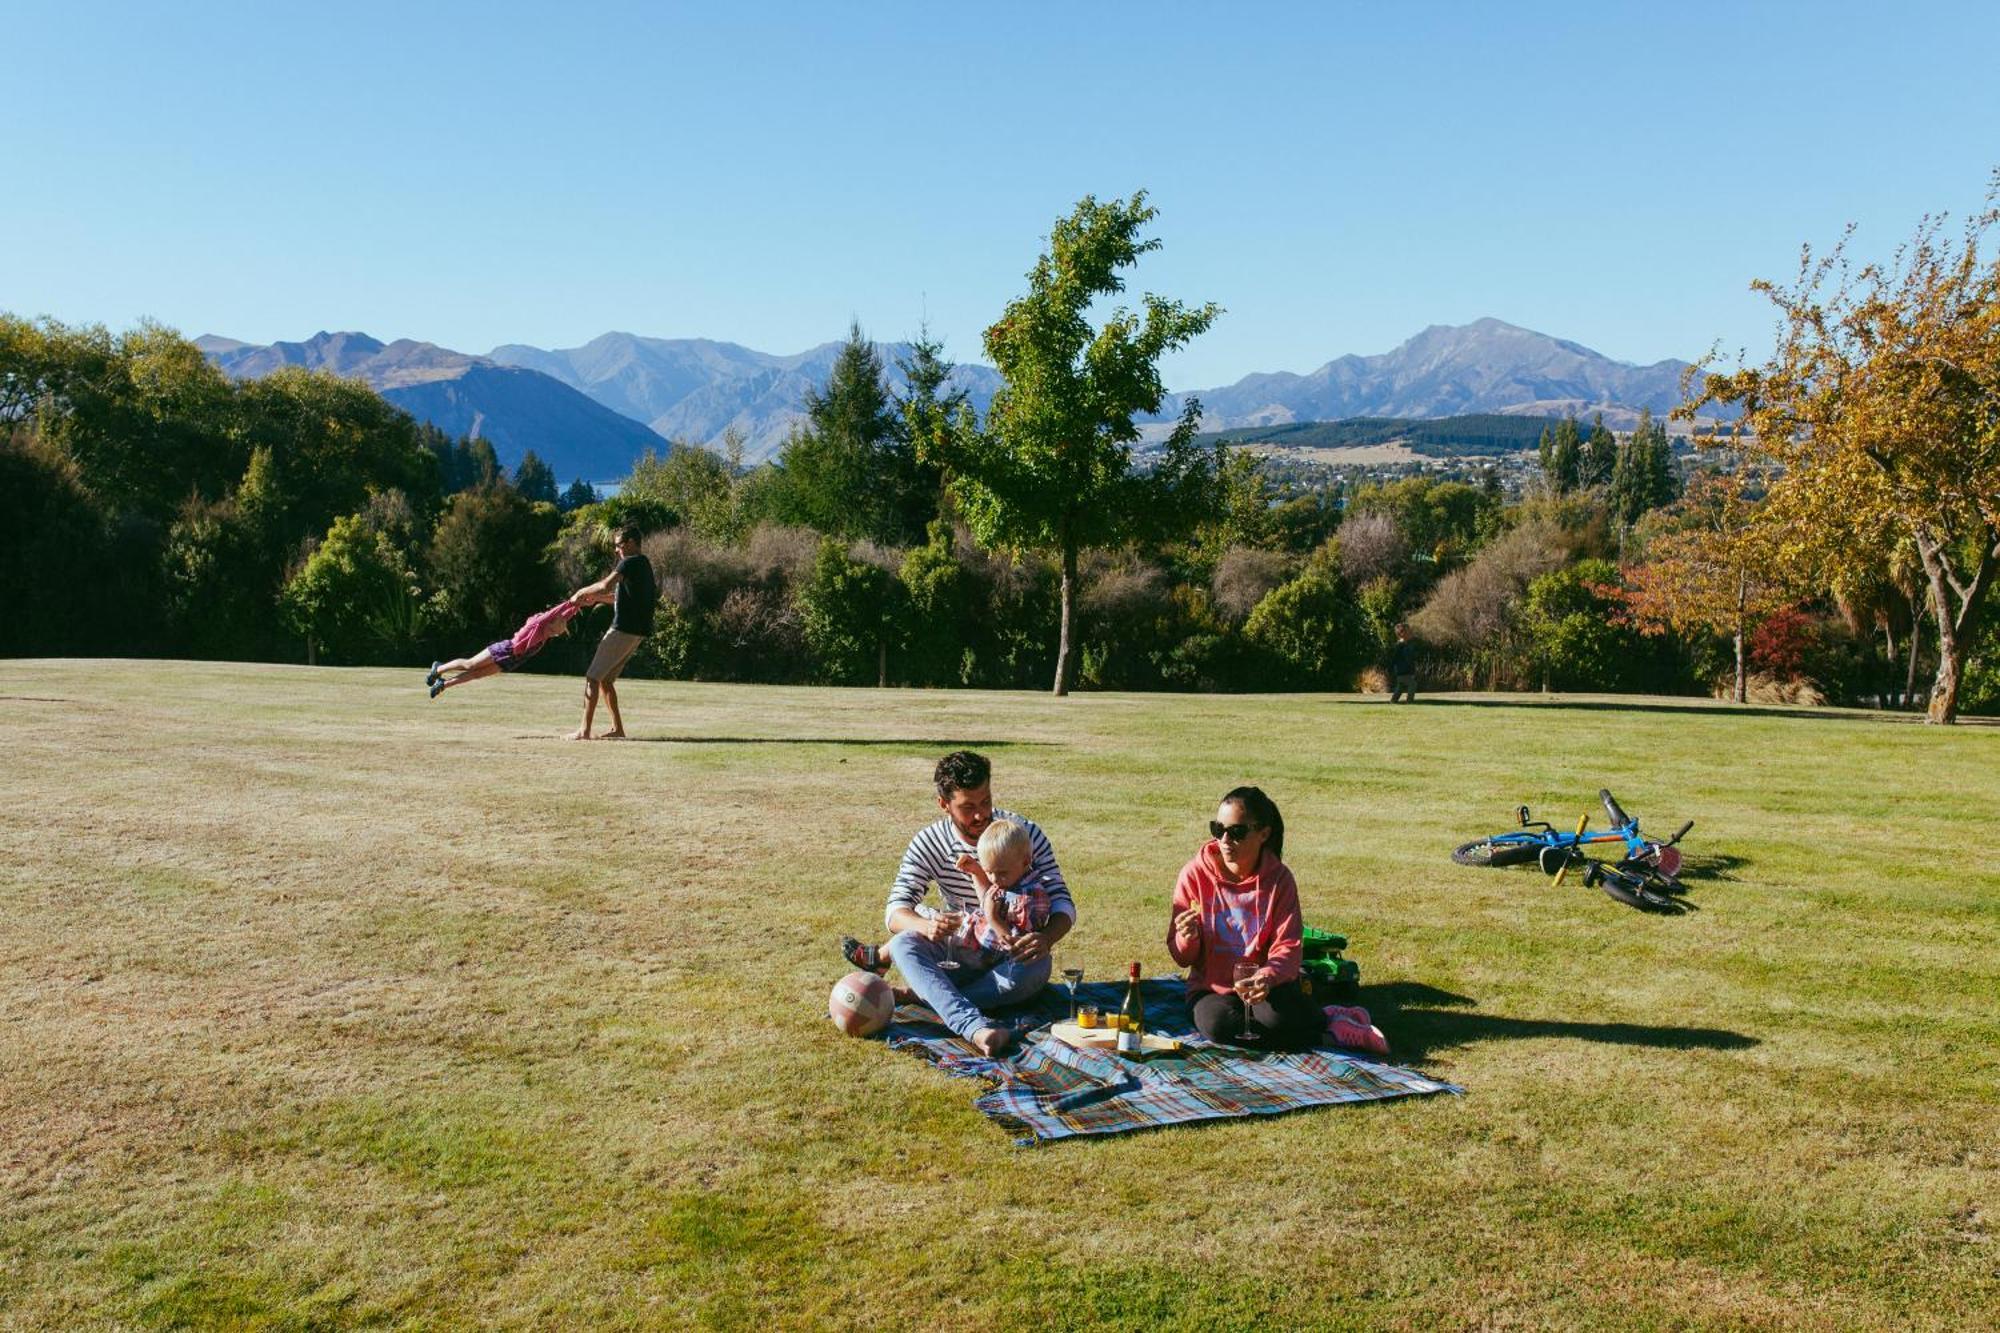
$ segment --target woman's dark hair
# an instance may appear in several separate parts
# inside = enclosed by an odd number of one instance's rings
[[[940,798],[948,801],[956,790],[975,790],[989,784],[991,771],[989,761],[983,756],[968,750],[962,750],[945,755],[938,763],[934,773],[934,780]]]
[[[1234,802],[1242,805],[1253,826],[1269,830],[1269,835],[1265,848],[1275,860],[1283,860],[1284,822],[1278,807],[1259,787],[1242,786],[1231,790],[1222,799],[1223,804]]]

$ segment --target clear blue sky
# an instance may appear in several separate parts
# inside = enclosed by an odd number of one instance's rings
[[[8,81],[0,109],[8,181],[0,214],[0,310],[125,327],[141,317],[258,342],[348,328],[482,352],[503,341],[569,347],[608,330],[718,338],[785,353],[841,336],[851,316],[882,340],[912,335],[925,315],[957,360],[978,358],[980,332],[1017,293],[1051,223],[1082,195],[1151,190],[1165,249],[1142,262],[1133,287],[1227,307],[1213,331],[1167,365],[1171,387],[1207,387],[1259,370],[1307,370],[1340,353],[1384,351],[1424,326],[1493,315],[1639,362],[1768,343],[1772,320],[1748,280],[1791,273],[1800,242],[1828,243],[1856,222],[1862,253],[1886,256],[1926,211],[1976,209],[2000,155],[2000,5],[1482,4],[1241,6],[1103,3],[714,5],[130,3],[12,0],[3,23]]]

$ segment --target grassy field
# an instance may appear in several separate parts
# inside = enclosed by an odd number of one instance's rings
[[[635,682],[622,691],[634,743],[573,745],[574,680],[502,679],[426,700],[416,673],[233,665],[10,661],[0,677],[0,1327],[345,1326],[1330,1327],[1990,1327],[2000,1296],[2000,880],[1991,846],[2000,805],[2000,730],[1681,705],[1438,697],[1412,709],[1352,698],[1073,696],[806,690]],[[1309,920],[1349,932],[1371,1004],[1403,1060],[1469,1093],[1020,1150],[969,1105],[978,1086],[830,1029],[823,1008],[841,932],[871,933],[906,837],[934,813],[926,782],[937,755],[962,744],[992,755],[999,800],[1045,825],[1078,892],[1083,923],[1060,953],[1105,980],[1134,957],[1160,971],[1170,887],[1223,789],[1255,780],[1280,802]],[[1605,784],[1655,829],[1695,817],[1696,913],[1652,918],[1530,872],[1455,868],[1451,846],[1505,826],[1517,802],[1572,822]]]

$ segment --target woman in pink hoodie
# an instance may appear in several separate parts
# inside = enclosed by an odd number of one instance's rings
[[[514,671],[542,649],[549,639],[565,633],[581,606],[573,597],[531,617],[511,637],[496,641],[472,657],[433,663],[425,683],[433,700],[446,689],[499,673]]]
[[[1257,787],[1238,787],[1225,795],[1210,826],[1212,837],[1181,870],[1174,896],[1167,948],[1176,963],[1189,968],[1188,996],[1196,1027],[1212,1041],[1278,1050],[1305,1050],[1317,1045],[1327,1018],[1299,986],[1303,926],[1295,878],[1282,861],[1284,823],[1276,804]],[[1239,963],[1251,970],[1240,984],[1236,975]]]

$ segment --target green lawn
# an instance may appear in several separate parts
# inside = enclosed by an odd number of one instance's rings
[[[545,676],[493,680],[427,701],[416,673],[211,664],[4,662],[0,679],[0,1327],[836,1326],[851,1327],[1989,1327],[2000,1298],[2000,894],[2000,730],[1706,706],[1440,697],[1410,709],[1365,699],[833,691],[633,682],[622,693],[635,743],[571,745],[577,682]],[[998,798],[1046,827],[1077,890],[1083,921],[1062,952],[1103,980],[1134,958],[1160,971],[1170,887],[1225,788],[1254,780],[1280,802],[1309,920],[1349,932],[1376,1015],[1403,1060],[1469,1093],[1020,1150],[969,1105],[978,1086],[832,1030],[822,1011],[840,933],[873,933],[901,846],[934,809],[926,783],[938,753],[968,743],[993,756]],[[1603,784],[1660,831],[1694,816],[1698,913],[1652,918],[1531,872],[1455,868],[1452,845],[1505,826],[1518,802],[1573,822]]]

